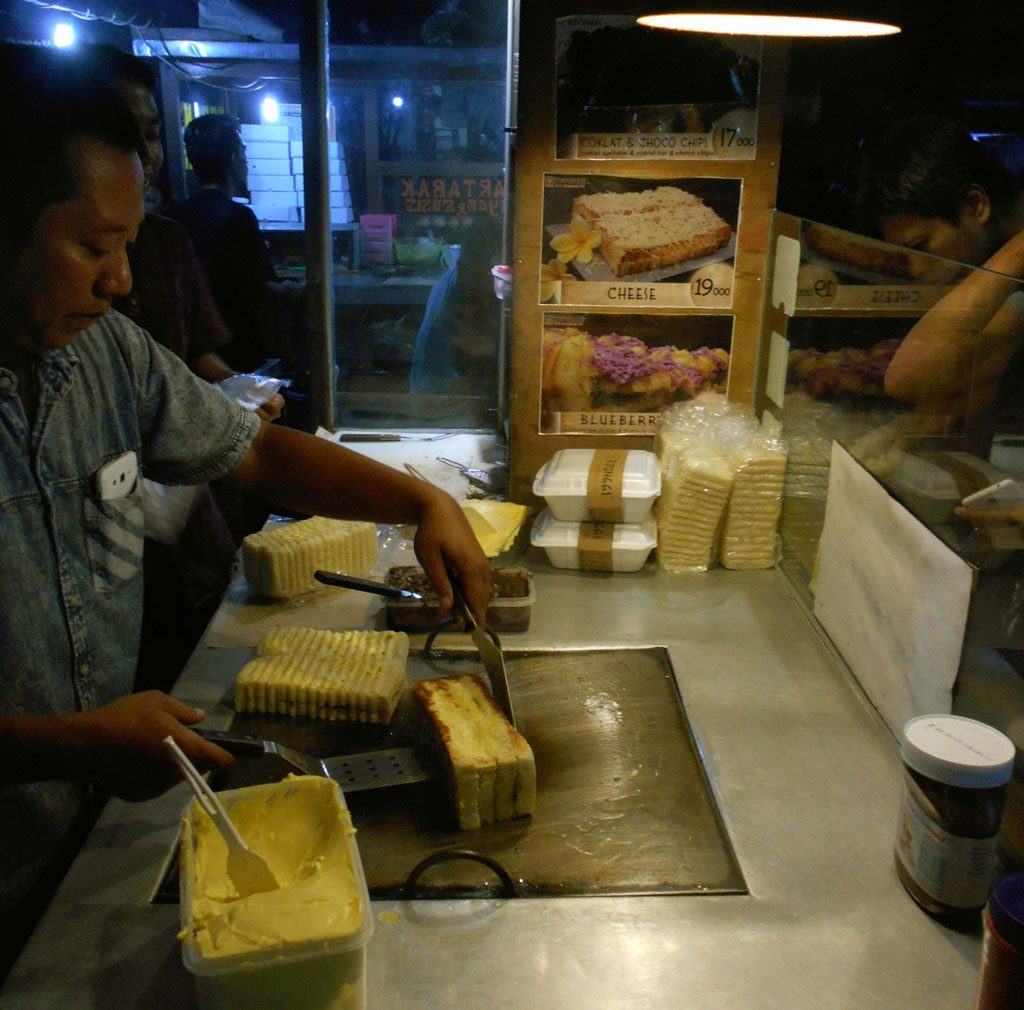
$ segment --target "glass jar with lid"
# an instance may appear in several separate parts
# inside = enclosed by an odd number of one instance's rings
[[[1012,773],[1015,753],[1014,743],[997,729],[975,720],[951,715],[925,715],[910,720],[904,727],[901,750],[905,770],[903,799],[895,850],[897,876],[917,903],[936,916],[951,917],[977,914],[985,906],[994,873],[997,841],[1008,782]]]

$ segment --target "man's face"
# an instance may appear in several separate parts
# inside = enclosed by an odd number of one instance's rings
[[[942,217],[928,217],[912,213],[901,213],[890,216],[880,223],[886,241],[967,265],[981,265],[991,253],[989,236],[984,226],[987,214],[979,213],[975,206],[968,204],[963,207],[956,224]],[[912,257],[910,268],[913,279],[923,282],[939,283],[940,279],[935,275],[946,272],[945,266],[923,257]]]
[[[126,252],[142,221],[142,169],[137,155],[123,152],[87,136],[73,139],[68,153],[79,174],[78,193],[63,202],[44,207],[23,247],[3,253],[3,267],[8,281],[0,290],[0,332],[5,340],[26,352],[37,354],[67,347],[78,333],[89,327],[109,309],[112,297],[129,293],[132,281]]]
[[[141,84],[130,82],[121,82],[117,89],[119,95],[127,104],[138,126],[143,142],[139,152],[144,174],[144,184],[147,189],[152,185],[162,166],[164,156],[160,138],[160,124],[154,97],[152,92]]]

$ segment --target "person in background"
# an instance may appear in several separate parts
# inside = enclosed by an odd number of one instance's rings
[[[278,279],[254,212],[232,198],[248,196],[248,172],[244,146],[235,117],[210,113],[192,120],[185,129],[184,144],[193,170],[202,188],[170,211],[189,233],[206,271],[214,297],[234,339],[220,350],[225,360],[239,372],[251,372],[267,359],[269,338],[266,329],[267,313],[274,299],[298,295],[303,287]]]
[[[230,756],[190,730],[204,714],[157,690],[133,693],[142,605],[143,525],[136,470],[168,484],[194,484],[221,476],[285,506],[313,514],[418,525],[414,547],[446,610],[453,600],[445,563],[462,578],[472,609],[482,622],[489,594],[490,568],[457,502],[437,489],[322,439],[265,422],[216,391],[110,304],[132,290],[128,250],[143,220],[143,179],[136,122],[119,96],[89,82],[55,50],[2,43],[0,47],[0,113],[10,154],[0,162],[0,268],[6,281],[0,288],[0,606],[0,910],[6,929],[3,957],[13,958],[89,826],[102,796],[142,799],[159,794],[179,778],[161,742],[170,734],[193,762],[206,769],[230,763]]]
[[[143,622],[136,687],[170,689],[209,622],[231,578],[237,543],[207,484],[197,487],[179,538],[170,544],[147,535],[145,546]],[[130,293],[113,298],[112,305],[188,364],[192,372],[213,383],[236,374],[216,353],[233,339],[218,310],[187,232],[175,221],[147,211],[129,255],[133,281]],[[110,45],[81,46],[72,56],[82,73],[111,86],[133,114],[141,139],[138,151],[143,170],[145,191],[150,191],[163,163],[153,72],[145,62]],[[285,403],[277,394],[258,411],[266,420],[275,420]],[[157,488],[146,487],[153,498]]]
[[[917,321],[902,343],[885,374],[886,393],[934,417],[976,418],[991,408],[1008,373],[1018,370],[1015,360],[1024,342],[1024,294],[1017,278],[1024,278],[1024,194],[1016,178],[956,120],[932,114],[916,114],[889,120],[864,142],[858,200],[863,219],[889,242],[985,270],[972,272]],[[937,265],[923,256],[912,260],[917,281],[936,283],[926,273]]]
[[[497,397],[497,350],[500,333],[501,303],[495,295],[491,268],[501,261],[501,237],[498,222],[488,217],[478,217],[469,227],[462,243],[444,273],[431,289],[414,345],[410,377],[410,392],[431,395],[467,395]]]

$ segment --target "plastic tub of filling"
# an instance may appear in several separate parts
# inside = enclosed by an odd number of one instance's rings
[[[223,792],[219,796],[247,844],[266,860],[282,888],[237,898],[226,871],[227,847],[205,813],[195,800],[187,808],[182,822],[180,891],[183,961],[195,980],[199,1010],[366,1010],[365,949],[373,928],[369,896],[350,816],[340,788],[334,780],[309,776],[291,776],[279,782]]]
[[[388,584],[421,593],[424,599],[386,599],[387,624],[390,629],[409,632],[431,631],[442,623],[437,597],[422,568],[415,566],[395,566],[388,570],[385,580]],[[499,567],[492,570],[492,597],[486,613],[487,627],[497,632],[522,631],[529,627],[535,595],[532,575],[527,569],[519,567]]]
[[[619,572],[635,572],[643,567],[657,542],[657,526],[654,518],[650,517],[639,523],[585,523],[556,520],[550,510],[545,509],[537,518],[531,534],[531,544],[544,548],[552,565],[558,568],[584,570]]]
[[[533,486],[534,494],[544,497],[554,518],[563,521],[607,521],[621,523],[640,523],[650,515],[652,507],[661,490],[661,473],[657,457],[653,452],[637,450],[563,449],[556,452],[537,474]]]

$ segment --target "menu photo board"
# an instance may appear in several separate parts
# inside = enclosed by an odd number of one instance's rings
[[[540,434],[621,435],[654,435],[662,408],[693,398],[704,391],[726,391],[734,318],[730,315],[631,314],[543,312],[542,321],[541,387],[539,429]]]
[[[894,314],[921,314],[931,308],[968,272],[968,268],[939,257],[892,245],[834,227],[806,221],[801,226],[800,268],[797,276],[796,309],[806,311],[827,310],[866,310]]]
[[[547,173],[544,177],[544,201],[541,239],[539,300],[546,304],[649,309],[670,308],[722,309],[732,306],[736,241],[742,181],[738,179],[702,178],[648,180],[638,178]]]
[[[615,15],[559,17],[556,28],[557,116],[557,157],[561,159],[754,160],[757,148],[757,127],[762,45],[759,38],[668,31],[640,26],[632,16]]]

